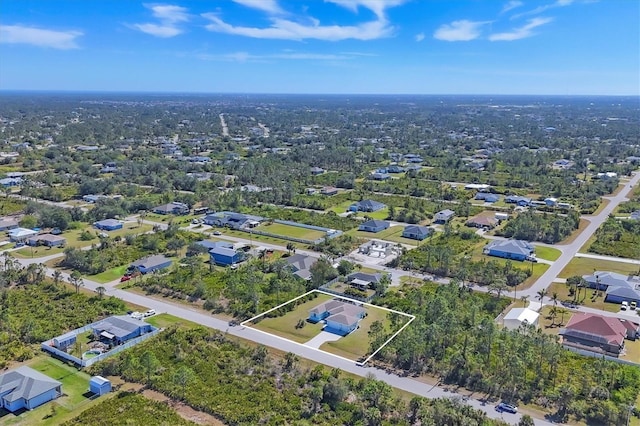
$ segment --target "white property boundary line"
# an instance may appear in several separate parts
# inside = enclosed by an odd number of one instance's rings
[[[347,297],[340,296],[317,289],[313,289],[305,293],[279,305],[255,316],[240,323],[243,327],[257,319],[269,313],[309,295],[315,292],[329,296],[333,298],[337,298],[365,306],[383,310],[409,318],[409,321],[407,322],[397,331],[378,348],[362,362],[356,362],[356,365],[363,366],[368,362],[381,350],[388,344],[412,322],[416,318],[415,315],[408,314],[403,312],[380,306],[360,301]],[[268,335],[278,337],[291,342],[304,346],[304,344],[296,342],[290,340],[265,331],[254,328],[249,326],[252,330],[259,331]],[[336,355],[325,351],[317,350],[334,355]],[[347,359],[343,357],[339,356],[340,358]],[[354,360],[348,359],[350,361]]]

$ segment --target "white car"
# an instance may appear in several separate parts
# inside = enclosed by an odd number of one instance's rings
[[[137,312],[133,312],[130,314],[131,318],[135,319],[139,319],[139,320],[143,318],[143,314],[139,312],[135,311]]]
[[[627,301],[623,301],[622,303],[621,301],[621,310],[625,310],[629,309],[629,303]]]
[[[145,316],[143,317],[148,317],[152,316],[156,314],[156,311],[152,309],[147,311],[143,314]]]

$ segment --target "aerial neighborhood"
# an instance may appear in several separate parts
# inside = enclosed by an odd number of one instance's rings
[[[374,102],[367,99],[263,98],[143,96],[138,99],[90,95],[57,99],[40,93],[45,110],[30,110],[28,98],[9,96],[0,108],[0,151],[0,186],[0,421],[17,418],[34,425],[48,415],[56,425],[98,408],[106,413],[115,398],[161,410],[146,399],[153,392],[168,401],[179,401],[215,424],[297,424],[303,417],[316,424],[427,424],[428,413],[482,408],[475,414],[498,426],[523,420],[615,425],[639,423],[636,402],[640,388],[640,154],[637,110],[629,102],[619,107],[597,99],[590,106],[568,101],[561,114],[542,98],[493,100],[472,98],[445,104],[432,97]],[[470,399],[432,399],[431,384],[440,390],[457,388]],[[394,393],[393,383],[403,383],[421,400],[409,403]],[[237,389],[252,389],[259,401],[251,401]],[[385,370],[399,381],[372,379]],[[476,393],[491,404],[475,404]]]

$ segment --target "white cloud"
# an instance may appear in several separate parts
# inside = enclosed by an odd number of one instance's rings
[[[353,11],[356,12],[359,7],[363,7],[372,11],[379,18],[383,18],[385,15],[385,10],[389,8],[401,5],[408,0],[325,0],[325,2],[333,3]]]
[[[274,15],[283,13],[283,11],[278,4],[276,0],[233,0],[234,2],[247,7],[260,10]]]
[[[245,52],[236,52],[227,54],[217,55],[202,54],[197,56],[201,59],[208,60],[243,62],[262,62],[276,59],[289,60],[329,61],[338,61],[350,59],[357,54],[350,54],[346,53],[340,54],[324,54],[287,51],[283,53],[260,55],[256,55]]]
[[[0,43],[13,44],[28,44],[40,47],[45,47],[65,50],[79,48],[75,40],[84,34],[78,31],[59,31],[16,25],[4,25],[0,27]]]
[[[434,33],[434,38],[445,41],[471,41],[481,36],[481,27],[490,22],[480,21],[458,20],[451,23],[440,26]]]
[[[160,23],[144,23],[131,25],[132,27],[140,31],[157,37],[166,38],[173,37],[182,33],[184,31],[176,24],[189,21],[189,16],[186,8],[174,5],[152,4],[144,4],[144,6],[152,11],[152,15],[160,21]]]
[[[553,21],[553,18],[535,18],[530,20],[529,20],[527,24],[510,32],[506,32],[493,34],[489,36],[489,41],[512,41],[530,37],[534,35],[533,29],[551,22]]]
[[[529,11],[514,15],[510,19],[515,19],[519,18],[523,16],[532,15],[536,15],[544,12],[550,9],[569,6],[575,2],[575,0],[556,0],[555,2],[548,4],[539,6]]]
[[[415,36],[415,40],[416,42],[420,42],[425,39],[425,35],[424,33],[420,33]]]
[[[272,19],[271,26],[265,28],[234,26],[225,22],[216,15],[211,13],[201,15],[212,22],[205,27],[210,31],[263,39],[278,39],[295,40],[314,39],[332,41],[336,41],[348,39],[370,40],[388,36],[392,33],[393,29],[385,20],[378,20],[351,26],[342,26],[336,25],[322,26],[317,19],[311,19],[310,24],[302,24],[284,19]]]
[[[524,5],[523,1],[517,0],[511,0],[503,6],[501,13],[504,13]]]

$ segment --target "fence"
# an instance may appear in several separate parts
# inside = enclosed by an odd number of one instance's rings
[[[573,347],[567,345],[563,345],[565,349],[569,350],[580,355],[596,358],[603,358],[608,361],[613,361],[621,364],[637,366],[640,365],[639,363],[634,362],[599,353],[589,351]]]
[[[84,360],[60,350],[53,346],[53,339],[41,343],[41,349],[54,355],[57,357],[70,361],[81,367],[87,367],[110,356],[114,355],[137,344],[154,336],[162,330],[155,328],[152,331],[136,338],[130,340],[123,344],[118,346],[91,359]],[[92,328],[95,323],[93,323],[77,329],[73,331],[78,335]]]

